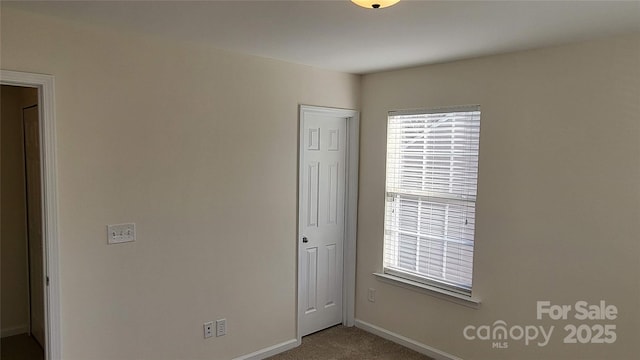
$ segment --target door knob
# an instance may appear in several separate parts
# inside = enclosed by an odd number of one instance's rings
[[[308,238],[305,236],[303,236],[302,241],[304,243],[308,243]]]

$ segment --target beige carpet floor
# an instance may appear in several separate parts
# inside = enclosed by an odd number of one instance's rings
[[[26,334],[21,334],[2,338],[0,341],[0,360],[44,360],[44,352],[43,350],[34,338]]]
[[[355,327],[348,328],[340,325],[303,337],[301,346],[269,358],[269,360],[394,360],[398,359],[405,360],[433,360],[431,358]]]

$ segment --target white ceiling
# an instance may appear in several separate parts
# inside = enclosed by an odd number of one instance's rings
[[[133,2],[103,1],[63,2],[59,1],[10,3],[2,0],[2,5],[100,25],[121,28],[175,38],[208,43],[214,47],[237,52],[352,73],[365,73],[560,44],[623,33],[640,32],[640,0],[623,2],[613,1],[433,1],[405,0],[387,9],[371,10],[357,7],[347,0],[299,1],[237,1],[141,1]]]

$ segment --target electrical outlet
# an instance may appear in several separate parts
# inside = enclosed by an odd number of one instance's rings
[[[107,225],[108,235],[108,244],[114,244],[127,242],[131,242],[135,241],[136,237],[135,230],[135,223],[128,223],[124,224]]]
[[[211,321],[203,324],[204,336],[204,338],[209,338],[213,336],[213,322]]]
[[[373,288],[369,288],[368,291],[368,301],[371,302],[375,302],[375,298],[376,290]]]
[[[220,337],[221,336],[226,335],[226,319],[218,319],[220,320],[216,320],[216,337]]]

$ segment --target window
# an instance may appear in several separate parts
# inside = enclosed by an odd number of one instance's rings
[[[391,111],[388,117],[384,254],[384,273],[471,296],[473,262],[474,238],[480,122],[480,106],[454,108],[413,111]]]

